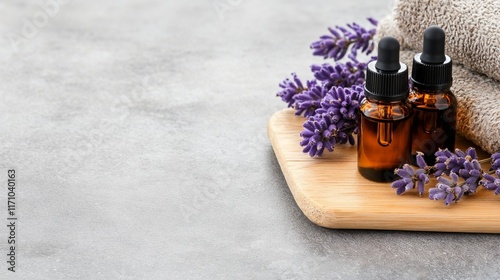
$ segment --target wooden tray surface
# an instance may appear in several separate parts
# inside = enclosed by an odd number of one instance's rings
[[[477,194],[464,198],[457,204],[446,206],[440,201],[433,201],[428,198],[427,188],[423,197],[419,197],[416,190],[400,196],[396,195],[389,183],[376,183],[363,178],[357,171],[356,146],[342,145],[336,147],[333,153],[326,152],[322,157],[312,158],[303,153],[299,143],[301,139],[299,135],[305,118],[294,116],[292,109],[285,109],[274,114],[270,119],[268,125],[268,134],[275,153],[294,199],[307,218],[317,225],[328,228],[426,231],[500,233],[500,196],[495,196],[492,192],[480,188]],[[457,147],[464,149],[473,145],[468,141],[458,136]],[[490,157],[487,153],[478,149],[479,158]],[[485,169],[490,167],[484,164]]]

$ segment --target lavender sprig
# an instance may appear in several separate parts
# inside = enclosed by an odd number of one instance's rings
[[[459,170],[459,174],[461,178],[465,179],[464,188],[466,192],[471,194],[475,193],[480,181],[482,178],[482,173],[481,165],[477,159],[473,159],[472,161],[466,160],[464,163],[464,168]]]
[[[351,60],[345,63],[338,63],[334,66],[328,63],[325,63],[321,65],[312,65],[311,70],[317,80],[323,82],[328,89],[335,86],[346,87],[350,87],[354,85],[363,85],[365,78],[365,71],[368,63],[359,62],[354,56],[350,56]]]
[[[333,123],[331,119],[328,115],[324,116],[314,115],[316,116],[311,117],[304,123],[303,127],[305,128],[299,135],[304,138],[299,144],[304,147],[303,152],[308,154],[312,157],[316,155],[321,156],[325,148],[329,151],[332,152],[336,144],[336,135],[338,132],[338,127]]]
[[[337,144],[344,144],[349,143],[353,146],[355,142],[353,134],[358,132],[357,114],[359,110],[359,103],[363,97],[363,92],[362,87],[355,86],[351,88],[334,87],[330,89],[321,102],[322,107],[316,110],[316,114],[308,119],[303,125],[304,129],[300,135],[303,139],[299,144],[304,147],[303,152],[308,154],[312,157],[322,155],[325,148],[331,152]]]
[[[496,152],[498,153],[494,153],[491,157],[492,161],[492,165],[491,168],[492,170],[496,170],[500,168],[500,152]]]
[[[337,26],[334,28],[328,28],[331,34],[320,36],[320,40],[316,41],[311,44],[311,49],[313,49],[313,55],[322,56],[325,58],[332,58],[336,61],[342,59],[346,54],[349,49],[352,45],[351,52],[355,57],[359,51],[369,54],[373,51],[374,47],[373,36],[375,35],[376,29],[375,28],[369,29],[365,29],[356,23],[346,25],[348,28]],[[376,27],[379,22],[372,18],[368,18],[368,21]]]
[[[450,205],[450,190],[454,195],[451,201],[458,202],[464,195],[471,195],[476,193],[479,185],[489,190],[494,190],[496,194],[500,194],[500,189],[497,188],[500,186],[500,180],[491,175],[495,172],[500,179],[500,168],[494,169],[488,173],[483,171],[481,165],[481,161],[477,160],[477,155],[474,148],[469,148],[464,152],[458,149],[453,153],[446,150],[441,150],[436,153],[439,163],[436,163],[436,174],[439,174],[438,180],[448,180],[444,177],[446,173],[451,178],[455,185],[446,184],[454,189],[452,190],[444,186],[438,184],[435,188],[429,190],[429,199],[439,200],[443,199],[443,192],[446,191],[448,196],[445,199],[445,205]],[[499,156],[497,152],[491,156],[492,163],[495,163]],[[463,181],[461,184],[456,184],[460,177]],[[457,173],[454,172],[458,169]],[[457,180],[454,179],[456,176]]]
[[[295,95],[299,94],[308,89],[305,87],[301,81],[294,72],[293,74],[292,72],[292,79],[291,81],[288,77],[282,82],[279,85],[280,88],[283,88],[275,95],[282,98],[281,99],[286,103],[287,103],[288,107],[292,107],[295,103]]]
[[[452,172],[459,173],[459,170],[464,168],[465,161],[470,161],[477,158],[477,154],[474,148],[470,147],[464,152],[459,149],[455,149],[455,153],[453,153],[447,149],[444,150],[440,149],[435,153],[436,159],[435,170],[436,168],[435,176],[438,177],[443,174],[448,175]]]
[[[496,178],[490,174],[489,173],[483,174],[483,178],[480,182],[480,184],[486,188],[486,189],[494,191],[495,195],[500,195],[500,169],[497,169],[495,172],[497,176],[497,178]]]
[[[432,169],[428,167],[423,157],[424,155],[423,153],[419,152],[416,157],[417,159],[417,163],[420,168],[416,170],[408,164],[403,165],[403,167],[395,170],[395,174],[399,175],[402,179],[397,180],[392,183],[391,187],[396,189],[396,194],[400,195],[410,190],[415,188],[417,186],[420,197],[424,192],[424,186],[430,181],[429,174]]]
[[[350,48],[351,52],[348,56],[350,60],[344,63],[316,65],[310,67],[316,80],[308,81],[304,84],[293,72],[291,77],[279,84],[281,90],[276,94],[290,107],[295,108],[295,115],[302,115],[308,118],[304,124],[304,131],[300,132],[303,139],[300,144],[303,148],[303,151],[311,156],[321,156],[325,148],[330,151],[338,144],[344,144],[349,143],[354,145],[354,136],[358,131],[358,124],[357,117],[360,103],[364,96],[362,86],[365,80],[365,70],[368,64],[358,61],[356,56],[359,51],[369,54],[373,49],[374,44],[373,39],[375,28],[368,30],[355,23],[348,24],[346,28],[337,26],[335,29],[329,28],[331,35],[322,36],[318,42],[313,43],[311,47],[316,49],[315,56],[324,51],[325,58],[332,57],[336,60],[343,58]],[[368,21],[375,26],[379,23],[370,17]]]
[[[422,153],[417,152],[417,165],[421,168],[416,170],[406,163],[401,169],[396,169],[395,172],[402,178],[392,183],[392,188],[395,188],[397,194],[402,194],[418,186],[420,196],[423,193],[425,184],[429,182],[429,176],[433,175],[439,180],[435,187],[429,189],[429,198],[433,200],[443,200],[445,205],[449,205],[453,202],[457,202],[466,195],[471,195],[476,193],[479,186],[483,186],[486,190],[494,190],[496,195],[500,195],[500,167],[493,164],[500,159],[500,153],[496,153],[491,156],[492,166],[496,169],[492,169],[489,173],[482,171],[481,162],[486,160],[478,161],[476,150],[470,146],[465,152],[459,149],[453,153],[446,149],[435,152],[436,158],[436,164],[433,166],[427,166]],[[492,176],[495,172],[497,177]]]
[[[444,204],[447,205],[451,204],[451,202],[458,202],[463,196],[466,190],[464,190],[463,185],[458,184],[459,177],[456,173],[452,172],[450,174],[450,180],[442,176],[438,178],[438,182],[435,188],[431,188],[429,191],[429,198],[433,200],[444,200]]]
[[[316,113],[321,114],[329,114],[335,122],[342,120],[349,122],[354,122],[353,124],[357,126],[357,115],[359,111],[360,104],[364,97],[364,92],[363,87],[359,86],[353,86],[350,88],[334,87],[330,89],[321,102],[321,108],[317,109]]]
[[[294,107],[296,110],[295,115],[304,115],[305,117],[309,117],[315,115],[316,109],[320,108],[322,99],[324,98],[328,91],[328,89],[323,85],[318,85],[315,80],[308,82],[308,89],[304,90],[299,94],[294,95],[295,103]]]
[[[303,125],[304,129],[300,134],[303,139],[299,144],[304,147],[303,152],[308,153],[311,157],[320,156],[323,154],[325,148],[332,153],[334,148],[337,144],[345,144],[348,142],[353,145],[354,143],[354,138],[352,134],[354,131],[355,127],[343,121],[335,122],[332,119],[328,114],[311,116]]]

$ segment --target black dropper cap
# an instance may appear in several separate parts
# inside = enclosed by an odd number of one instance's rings
[[[452,61],[450,57],[445,54],[445,33],[439,26],[429,26],[424,32],[423,37],[423,52],[414,56],[413,63],[411,81],[414,87],[425,90],[432,90],[436,91],[450,88],[452,84]]]
[[[365,96],[371,99],[387,102],[397,101],[402,100],[407,98],[409,92],[408,83],[408,70],[407,66],[399,61],[400,43],[393,37],[388,36],[381,39],[378,45],[378,60],[369,63],[367,67],[367,72],[365,88]]]

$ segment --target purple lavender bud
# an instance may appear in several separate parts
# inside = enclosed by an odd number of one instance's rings
[[[320,104],[321,108],[315,109],[315,115],[309,118],[303,125],[304,129],[301,133],[302,140],[299,144],[304,147],[303,152],[308,153],[311,157],[316,156],[321,156],[325,148],[331,152],[334,148],[336,144],[344,144],[349,143],[354,146],[355,142],[353,134],[358,132],[358,120],[357,115],[359,111],[359,103],[364,97],[363,92],[363,88],[359,86],[354,86],[350,88],[333,87],[325,93],[326,88],[317,85],[308,90],[296,96],[297,102],[297,108],[299,113],[310,114],[317,105],[317,101],[323,94]]]
[[[415,173],[415,171],[409,164],[405,164],[401,169],[396,169],[395,173],[401,177],[404,178],[412,179]]]
[[[354,121],[357,126],[357,116],[359,109],[360,104],[364,96],[364,92],[362,87],[358,86],[354,86],[350,88],[332,87],[325,96],[321,103],[321,108],[317,110],[317,113],[324,114],[329,114],[333,118],[339,121],[343,119],[344,120],[349,120]]]
[[[447,149],[439,149],[435,154],[436,157],[443,156],[447,158],[448,158],[453,155],[453,153]]]
[[[465,152],[458,149],[455,150],[455,154],[446,149],[444,150],[439,150],[435,153],[436,159],[436,163],[434,167],[436,171],[435,174],[436,177],[440,176],[443,174],[449,175],[451,172],[455,173],[459,173],[464,167],[465,162],[477,159],[477,155],[474,148],[468,148]]]
[[[419,195],[422,196],[424,192],[424,188],[425,184],[429,183],[430,179],[428,174],[427,173],[426,174],[424,169],[420,169],[416,171],[417,182],[418,187]]]
[[[368,30],[355,23],[346,25],[348,28],[337,26],[334,28],[328,28],[331,34],[332,35],[326,35],[320,36],[320,40],[313,42],[310,47],[313,49],[313,55],[323,56],[325,58],[332,58],[336,61],[342,59],[345,55],[351,46],[351,53],[355,55],[360,51],[367,54],[371,53],[374,44],[373,39],[376,29],[374,28]],[[368,21],[375,26],[379,23],[372,18],[368,18]]]
[[[450,174],[450,179],[446,178],[442,176],[438,178],[438,182],[435,188],[431,188],[429,191],[429,198],[433,200],[444,200],[444,204],[447,206],[453,202],[457,202],[461,199],[468,189],[465,185],[461,186],[457,184],[459,177],[456,173],[452,172]]]
[[[439,149],[435,154],[436,158],[436,163],[434,167],[436,171],[435,172],[435,176],[438,177],[442,175],[443,174],[449,175],[450,170],[448,170],[448,164],[447,164],[450,157],[454,156],[454,154],[447,149],[441,150],[443,149]]]
[[[455,193],[454,201],[457,202],[462,198],[465,192],[464,187],[456,186],[454,189],[454,195]]]
[[[416,161],[418,166],[423,169],[428,168],[428,167],[424,159],[424,154],[421,152],[417,152]]]
[[[459,157],[464,157],[464,159],[467,155],[466,153],[457,148],[455,150],[455,154]]]
[[[393,182],[391,186],[391,187],[396,189],[396,194],[399,195],[400,195],[414,188],[414,181],[408,178],[404,178]]]
[[[327,115],[316,115],[309,118],[303,125],[304,129],[300,134],[303,139],[300,143],[301,146],[304,147],[303,152],[308,154],[312,157],[317,156],[321,156],[323,153],[325,147],[327,150],[332,151],[336,144],[335,136],[337,132],[336,126],[332,123],[331,118]]]
[[[409,184],[413,184],[412,179],[410,178],[403,178],[398,180],[397,180],[392,183],[391,186],[393,188],[399,189],[400,188],[405,188],[405,186]]]
[[[466,150],[465,154],[466,152],[466,159],[468,155],[471,158],[467,158],[470,160],[477,159],[477,156],[476,149],[472,147],[470,147]]]
[[[417,187],[420,195],[424,194],[424,187],[429,181],[429,177],[424,169],[420,169],[414,170],[409,164],[405,164],[402,168],[395,170],[395,174],[399,175],[402,179],[397,180],[392,183],[391,187],[396,189],[396,193],[399,195],[404,193],[416,187]]]
[[[438,184],[447,185],[445,186],[455,187],[457,182],[458,178],[457,176],[452,177],[451,180],[445,177],[442,176],[438,178]],[[457,177],[457,180],[454,180],[452,179],[456,177]],[[455,173],[451,173],[450,176],[453,174],[457,175]]]
[[[338,63],[334,66],[327,63],[321,65],[312,65],[311,68],[315,78],[323,83],[326,87],[331,88],[336,86],[343,87],[350,87],[354,85],[363,85],[365,78],[364,69],[365,71],[367,63],[361,63],[356,60],[345,63]]]
[[[463,164],[461,161],[462,157],[456,156],[458,155],[454,155],[448,159],[447,162],[447,168],[450,172],[457,173],[458,173],[461,168],[463,168]]]
[[[494,190],[496,195],[500,194],[500,169],[497,169],[495,173],[496,173],[497,177],[495,177],[492,175],[487,173],[483,174],[483,178],[482,179],[480,182],[480,184],[489,190]]]
[[[287,103],[288,107],[293,107],[295,103],[295,98],[294,100],[295,95],[302,93],[302,92],[308,88],[304,87],[302,83],[295,73],[290,74],[293,76],[293,81],[288,78],[287,78],[282,82],[278,86],[283,89],[275,95],[281,98],[285,103]]]
[[[451,172],[450,175],[450,177],[452,181],[452,185],[449,186],[456,186],[459,179],[459,177],[455,172]]]
[[[447,188],[446,193],[447,193],[446,197],[444,201],[445,206],[447,206],[452,203],[455,197],[454,190],[455,189],[449,188]]]
[[[436,163],[434,166],[436,170],[434,174],[434,176],[438,177],[442,175],[442,174],[446,174],[444,173],[446,170],[446,164],[442,163]]]
[[[436,157],[436,162],[442,163],[444,164],[448,158],[449,157],[447,157],[443,155],[444,156],[440,156]]]
[[[321,107],[321,101],[328,91],[327,87],[321,86],[316,84],[316,81],[312,82],[308,82],[308,89],[303,91],[299,94],[294,95],[295,104],[294,106],[296,110],[295,115],[304,115],[305,117],[309,117],[315,115],[315,110]]]
[[[500,167],[500,152],[496,152],[498,153],[494,153],[491,157],[492,161],[492,164],[491,169],[494,170],[498,170]]]
[[[441,189],[436,187],[429,190],[429,198],[433,200],[443,200],[445,199],[447,195],[446,192]]]
[[[477,159],[475,159],[471,161],[466,160],[463,165],[463,169],[460,169],[459,174],[465,181],[464,188],[466,188],[468,193],[475,193],[481,179],[482,175],[481,165]]]
[[[378,25],[378,21],[375,19],[370,17],[366,19],[373,25],[376,26]]]

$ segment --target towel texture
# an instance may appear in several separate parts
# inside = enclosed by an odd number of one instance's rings
[[[455,63],[453,66],[453,84],[452,89],[456,96],[458,101],[457,131],[489,153],[500,151],[500,83],[482,74],[471,70],[467,67]],[[413,56],[418,52],[421,52],[421,39],[416,38],[421,36],[425,28],[418,29],[418,31],[412,29],[410,32],[416,34],[408,34],[408,32],[398,27],[402,24],[398,23],[399,4],[395,9],[395,13],[386,17],[379,22],[377,33],[377,39],[390,35],[395,37],[401,42],[401,60],[411,68]],[[464,41],[467,34],[447,34],[447,40],[448,44],[453,45],[455,40],[460,40]],[[427,10],[429,14],[420,14],[419,17],[423,20],[428,17],[425,21],[430,23],[436,12],[429,12],[432,10]],[[484,46],[477,45],[472,48],[480,49],[485,47]],[[478,64],[471,58],[469,58],[472,64]],[[457,61],[452,55],[453,62]],[[417,1],[408,1],[410,4]],[[435,1],[438,2],[451,2],[449,1]],[[420,40],[417,45],[416,40]],[[455,1],[460,3],[463,1]],[[488,62],[493,64],[496,62]]]
[[[443,28],[447,35],[446,51],[456,63],[462,64],[468,68],[484,74],[500,81],[500,34],[500,1],[495,0],[399,0],[396,2],[394,18],[404,40],[413,49],[419,50],[422,46],[422,33],[429,26],[435,24]]]

